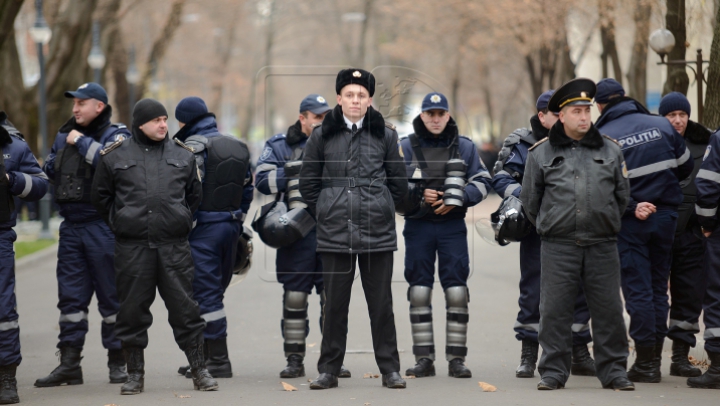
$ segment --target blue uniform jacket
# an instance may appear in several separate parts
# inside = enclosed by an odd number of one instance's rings
[[[625,215],[634,213],[638,202],[650,202],[657,206],[666,206],[677,208],[683,199],[679,182],[692,174],[694,163],[682,137],[672,126],[666,118],[650,114],[642,105],[630,98],[619,98],[607,105],[595,125],[602,134],[612,137],[619,143],[625,158],[631,189],[631,197]]]
[[[4,112],[0,112],[0,144],[9,181],[9,190],[11,195],[16,196],[26,201],[36,201],[43,197],[47,191],[48,185],[48,178],[41,168],[29,147],[22,137],[8,120]],[[9,221],[0,224],[0,230],[10,229],[16,225],[17,214],[14,210]]]
[[[495,173],[492,180],[492,186],[498,195],[504,198],[511,195],[519,198],[522,187],[522,182],[529,149],[538,141],[548,136],[548,130],[541,125],[539,118],[535,115],[530,120],[532,131],[525,129],[519,129],[512,133],[504,142],[495,167]],[[508,151],[504,151],[507,147]]]
[[[252,171],[249,164],[248,169],[245,176],[246,182],[243,190],[243,194],[240,209],[234,212],[211,212],[198,210],[194,214],[194,218],[198,224],[229,221],[236,219],[244,220],[252,202],[254,189],[252,178]],[[189,123],[175,135],[183,142],[188,137],[194,135],[201,135],[208,138],[223,136],[218,130],[215,116],[210,113],[196,121]],[[198,167],[202,173],[205,173],[204,163]],[[205,149],[203,158],[207,161],[207,152]]]
[[[263,194],[268,195],[286,192],[287,180],[284,173],[284,166],[291,158],[295,148],[304,148],[308,138],[301,130],[300,122],[298,121],[288,129],[287,134],[277,134],[267,141],[257,163],[256,174],[256,187]]]
[[[85,157],[85,161],[96,169],[101,158],[99,153],[102,149],[118,140],[131,137],[131,132],[122,124],[111,125],[112,108],[109,104],[86,128],[76,124],[74,117],[61,127],[56,137],[50,152],[43,166],[44,171],[50,179],[55,179],[54,165],[57,152],[66,147],[66,137],[74,129],[85,135],[79,139],[76,145],[81,155]],[[80,223],[102,219],[91,203],[76,202],[78,203],[65,203],[59,204],[59,214],[68,221],[75,223]]]
[[[698,216],[698,221],[705,231],[712,231],[716,229],[718,222],[717,213],[720,200],[720,131],[716,131],[711,137],[699,171],[696,177],[695,182],[697,189],[696,212]]]

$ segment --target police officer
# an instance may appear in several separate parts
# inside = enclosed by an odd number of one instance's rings
[[[278,248],[276,258],[277,281],[283,284],[283,317],[281,324],[287,367],[279,373],[281,378],[295,378],[305,376],[303,360],[306,352],[305,340],[309,332],[309,324],[307,315],[308,297],[312,292],[313,286],[320,297],[321,309],[324,303],[324,294],[322,276],[322,265],[320,254],[316,252],[317,246],[316,232],[314,228],[305,237],[290,245]],[[257,189],[264,194],[281,194],[288,205],[290,199],[285,168],[294,172],[298,170],[302,158],[303,150],[314,127],[321,124],[327,112],[331,110],[324,97],[318,94],[309,94],[300,103],[298,120],[283,134],[276,135],[267,141],[257,164]],[[351,378],[351,372],[342,365],[338,378]],[[319,323],[322,331],[322,316]]]
[[[533,378],[538,357],[539,345],[538,340],[541,264],[540,260],[541,240],[534,227],[520,242],[520,265],[521,271],[519,304],[520,308],[514,328],[517,340],[522,341],[521,362],[516,371],[516,378]],[[558,116],[548,110],[548,103],[555,90],[549,90],[540,95],[536,103],[537,114],[530,118],[531,129],[523,128],[516,130],[506,138],[495,165],[492,184],[497,194],[505,198],[511,196],[520,197],[524,172],[529,148],[548,136],[549,131],[558,120]],[[595,376],[594,362],[588,350],[587,344],[592,341],[589,323],[590,316],[584,294],[580,286],[573,319],[573,338],[571,374],[585,376]]]
[[[173,140],[167,136],[167,113],[163,105],[152,99],[143,99],[136,104],[133,111],[132,138],[124,142],[120,140],[101,151],[103,156],[93,183],[92,202],[115,234],[115,267],[120,307],[115,328],[116,336],[120,338],[129,376],[120,393],[131,396],[144,390],[144,349],[148,343],[147,331],[152,323],[150,308],[157,289],[164,300],[177,344],[186,354],[190,365],[194,388],[202,391],[217,390],[218,386],[205,367],[203,331],[205,326],[198,304],[193,298],[192,283],[194,268],[188,237],[192,229],[193,213],[201,205],[202,189],[199,170],[195,162],[194,151],[177,139]]]
[[[708,369],[702,376],[688,378],[687,383],[690,387],[720,389],[720,231],[718,231],[718,218],[717,214],[720,197],[720,131],[716,131],[711,136],[699,171],[695,180],[697,191],[696,213],[704,235],[706,239],[706,289],[703,304],[703,320],[705,327],[704,339],[710,365]]]
[[[318,363],[320,376],[310,384],[311,389],[324,389],[337,387],[346,347],[348,311],[357,260],[359,266],[369,312],[375,358],[382,375],[382,385],[391,388],[403,388],[407,385],[399,373],[400,368],[393,311],[391,286],[393,253],[397,248],[394,205],[400,202],[407,192],[407,180],[403,163],[399,155],[397,133],[371,105],[375,87],[375,78],[371,73],[360,69],[347,69],[339,72],[336,79],[337,106],[325,117],[321,126],[315,128],[305,148],[300,176],[300,193],[317,220],[318,251],[322,254],[324,287],[326,295],[321,353]]]
[[[693,377],[701,375],[701,370],[693,366],[688,359],[690,347],[696,344],[695,334],[699,333],[699,320],[705,288],[704,260],[705,256],[704,238],[695,214],[695,204],[697,191],[695,180],[709,142],[711,131],[699,124],[689,120],[691,109],[690,103],[682,93],[672,92],[662,98],[659,108],[659,114],[666,117],[678,133],[682,135],[694,161],[694,169],[692,174],[682,185],[683,200],[678,209],[678,219],[672,253],[672,260],[670,270],[670,291],[671,301],[668,337],[672,339],[672,362],[670,366],[670,375],[676,376]]]
[[[539,341],[543,351],[538,368],[542,378],[538,390],[552,390],[564,387],[570,373],[572,337],[571,333],[572,315],[580,284],[584,287],[589,308],[593,318],[592,329],[597,375],[604,387],[619,390],[634,390],[634,385],[627,379],[626,366],[628,350],[619,289],[620,269],[616,240],[621,224],[621,216],[628,201],[628,184],[623,172],[622,152],[616,142],[601,135],[591,122],[590,108],[596,87],[590,79],[579,78],[562,85],[552,96],[548,105],[549,111],[559,113],[559,120],[550,130],[548,136],[530,148],[523,179],[521,198],[525,211],[541,238],[541,284]]]
[[[459,135],[456,123],[449,113],[449,105],[445,95],[434,92],[426,95],[423,100],[420,114],[413,121],[414,132],[400,142],[400,149],[405,161],[408,177],[417,182],[422,178],[424,203],[427,207],[421,213],[406,219],[403,234],[406,246],[405,267],[405,278],[410,285],[408,292],[413,342],[413,351],[417,364],[406,371],[406,375],[418,377],[435,376],[435,349],[433,335],[431,303],[435,269],[435,258],[438,258],[439,276],[445,295],[447,312],[446,343],[445,351],[449,376],[460,378],[468,378],[472,376],[471,372],[464,364],[467,353],[467,331],[469,294],[467,284],[470,269],[465,215],[468,207],[472,207],[487,197],[491,177],[479,156],[475,145],[469,138]],[[448,191],[448,180],[454,177],[460,180],[458,197]],[[451,165],[458,165],[458,173],[451,173]]]
[[[105,90],[96,83],[85,83],[75,91],[65,92],[65,97],[73,99],[72,117],[61,127],[43,167],[55,186],[55,200],[64,219],[60,227],[57,268],[57,274],[60,317],[59,321],[60,331],[58,345],[61,364],[47,376],[36,380],[35,387],[51,387],[65,384],[72,385],[83,384],[81,354],[88,329],[88,307],[95,292],[101,317],[102,346],[108,350],[109,383],[123,383],[127,379],[120,341],[115,337],[114,330],[119,304],[116,290],[113,260],[114,246],[114,236],[90,202],[91,188],[95,171],[100,159],[100,149],[131,135],[124,124],[111,124],[112,110]]]
[[[19,326],[15,290],[15,260],[13,246],[17,236],[13,228],[16,224],[17,212],[14,206],[13,198],[18,197],[24,201],[36,201],[46,194],[48,186],[48,178],[42,170],[23,137],[10,122],[5,112],[0,110],[0,404],[9,404],[20,403],[17,391],[16,370],[22,359],[20,351]]]
[[[661,382],[660,370],[662,349],[668,330],[667,321],[669,309],[667,291],[673,242],[678,215],[677,210],[683,199],[679,182],[688,178],[693,170],[694,163],[684,141],[667,119],[652,115],[637,101],[626,97],[623,87],[613,79],[605,78],[598,83],[597,105],[601,115],[596,124],[599,131],[618,141],[626,161],[631,190],[630,201],[622,220],[622,231],[617,239],[622,268],[622,286],[627,310],[630,316],[630,336],[634,340],[637,357],[628,374],[629,379],[635,382]]]
[[[230,136],[225,136],[218,131],[215,115],[209,112],[204,101],[197,97],[188,97],[181,100],[176,107],[175,116],[181,128],[174,138],[178,139],[194,150],[199,169],[203,178],[203,200],[194,217],[195,225],[189,238],[195,269],[193,281],[193,293],[200,306],[201,317],[206,321],[204,333],[206,365],[213,378],[229,378],[233,375],[227,347],[227,320],[223,304],[224,294],[232,278],[238,240],[242,229],[242,225],[253,198],[252,173],[250,167],[250,152],[242,141]],[[190,378],[189,366],[179,368],[178,372]]]

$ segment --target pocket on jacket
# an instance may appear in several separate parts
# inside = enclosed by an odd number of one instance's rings
[[[137,161],[133,160],[127,160],[123,161],[120,161],[115,163],[113,167],[114,170],[126,170],[131,168],[137,165]]]

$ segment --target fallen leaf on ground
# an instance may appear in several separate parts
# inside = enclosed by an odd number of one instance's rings
[[[479,386],[481,387],[484,392],[494,392],[498,389],[496,387],[490,384],[483,382],[478,382]]]
[[[115,404],[105,404],[107,405],[103,405],[106,406],[118,406]]]
[[[363,404],[365,405],[363,406],[369,406],[372,404],[368,402],[367,402]]]
[[[299,390],[295,387],[285,382],[281,382],[282,385],[285,391],[296,391]]]
[[[187,398],[191,398],[191,395],[180,395],[177,397],[183,399]]]
[[[312,379],[307,379],[307,382],[311,383],[312,381]]]
[[[306,347],[311,348],[315,346],[317,344],[315,343],[309,343],[311,344],[307,344]]]
[[[403,379],[414,379],[417,377],[415,376],[402,376]]]

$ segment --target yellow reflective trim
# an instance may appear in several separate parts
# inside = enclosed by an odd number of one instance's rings
[[[592,99],[585,97],[578,97],[576,98],[572,98],[567,100],[562,103],[561,103],[559,107],[561,108],[568,104],[569,103],[576,101],[586,101],[591,102],[592,100]]]

